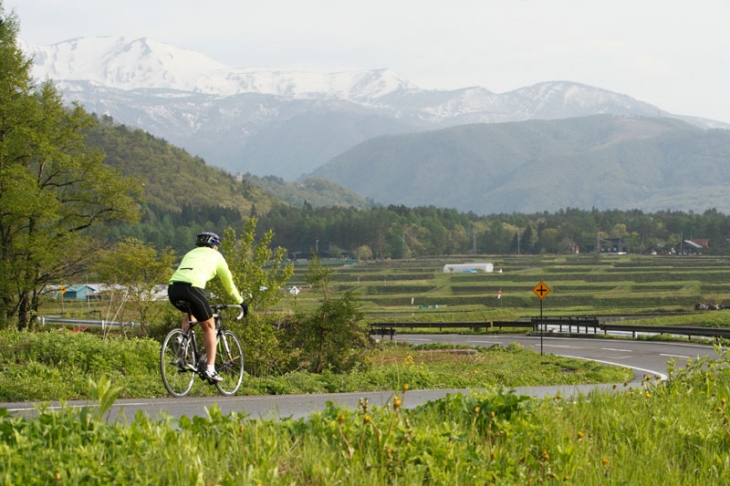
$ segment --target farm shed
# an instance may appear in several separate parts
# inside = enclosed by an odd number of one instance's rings
[[[70,299],[78,299],[82,300],[87,299],[92,297],[95,292],[95,289],[87,285],[84,284],[80,285],[74,285],[67,287],[63,298]]]
[[[452,264],[448,264],[444,265],[443,270],[444,273],[464,273],[473,270],[484,272],[493,272],[494,268],[492,263],[485,263],[473,262],[475,263]]]

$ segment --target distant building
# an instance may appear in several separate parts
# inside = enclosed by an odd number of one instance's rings
[[[490,273],[494,271],[493,263],[483,263],[473,262],[475,263],[453,264],[448,264],[444,265],[443,270],[444,273],[473,273],[473,271],[480,271]]]
[[[705,239],[689,239],[683,241],[680,246],[678,252],[683,255],[701,255],[704,249],[710,249],[709,240]]]
[[[604,253],[625,254],[628,253],[628,246],[622,239],[618,238],[608,238],[606,239],[601,239],[600,242],[601,248],[601,252]]]
[[[92,298],[96,292],[96,289],[86,284],[79,285],[74,285],[66,287],[66,291],[63,295],[64,299],[73,299],[84,300]]]

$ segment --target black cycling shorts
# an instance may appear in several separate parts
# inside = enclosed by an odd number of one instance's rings
[[[203,289],[195,287],[188,283],[178,282],[174,282],[168,286],[168,297],[173,306],[182,311],[191,314],[199,322],[205,321],[213,317],[213,311]]]

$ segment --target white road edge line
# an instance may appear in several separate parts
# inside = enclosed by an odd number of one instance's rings
[[[576,356],[565,356],[568,357],[586,360],[625,368],[629,368],[640,371],[648,373],[655,376],[659,376],[661,380],[667,380],[668,378],[667,374],[662,373],[652,370],[646,369],[624,364],[607,361],[587,358]]]
[[[660,354],[660,356],[671,357],[675,358],[688,359],[693,359],[692,357],[682,355],[664,354]]]

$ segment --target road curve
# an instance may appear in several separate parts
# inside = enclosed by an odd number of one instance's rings
[[[396,336],[395,340],[414,344],[439,343],[488,347],[497,344],[505,346],[513,342],[521,343],[525,348],[544,353],[591,360],[602,363],[632,368],[636,374],[631,386],[639,384],[645,375],[665,377],[668,361],[675,360],[680,367],[688,360],[703,356],[718,357],[711,345],[698,343],[679,343],[581,338],[566,338],[547,336],[505,335],[430,335],[422,334]],[[352,393],[264,396],[166,398],[158,399],[125,399],[116,401],[108,416],[109,420],[130,420],[140,411],[155,419],[167,416],[178,418],[182,416],[207,416],[207,410],[216,403],[223,413],[236,412],[245,414],[253,418],[275,419],[304,417],[313,412],[323,410],[328,401],[351,408],[356,408],[360,399],[367,398],[371,405],[382,406],[392,399],[393,392],[363,392]],[[579,392],[585,393],[595,388],[611,389],[613,384],[606,385],[521,387],[515,389],[517,393],[539,397],[560,393],[566,397]],[[466,392],[470,390],[449,389],[445,390],[409,390],[402,406],[408,409],[457,391]],[[0,403],[0,407],[20,416],[35,416],[37,403]],[[88,401],[71,401],[66,404],[76,408],[89,405]],[[49,403],[48,408],[59,408],[59,403]]]

